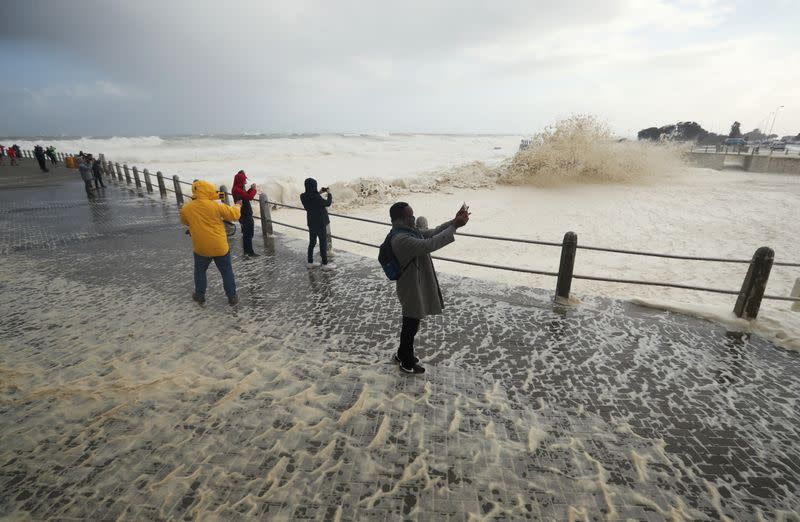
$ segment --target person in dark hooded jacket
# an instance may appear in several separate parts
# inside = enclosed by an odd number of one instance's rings
[[[300,197],[302,203],[307,213],[307,223],[309,231],[309,242],[307,260],[308,269],[318,265],[313,262],[313,252],[316,245],[317,239],[319,239],[321,261],[322,259],[322,269],[329,270],[336,268],[335,263],[328,263],[327,254],[327,246],[326,227],[330,222],[326,208],[332,204],[332,195],[326,187],[319,191],[317,189],[317,180],[308,177],[305,181],[305,191]],[[322,193],[326,194],[325,198],[322,197]]]
[[[241,203],[241,214],[239,221],[241,227],[243,239],[243,248],[245,256],[252,257],[260,256],[253,249],[254,224],[253,213],[250,201],[254,200],[257,190],[255,184],[251,184],[247,190],[245,187],[247,179],[245,171],[241,170],[235,175],[231,192],[235,203]]]
[[[49,172],[46,165],[46,160],[44,150],[39,144],[34,147],[34,155],[40,167],[43,172]]]

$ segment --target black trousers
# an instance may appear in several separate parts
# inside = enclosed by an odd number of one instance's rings
[[[418,331],[420,323],[420,319],[403,316],[402,321],[402,325],[400,337],[400,346],[398,350],[398,355],[404,367],[411,368],[414,364],[414,338]]]
[[[36,158],[41,170],[44,172],[50,172],[48,171],[45,160],[46,159],[37,157],[38,158]]]
[[[244,253],[254,253],[253,247],[254,227],[254,219],[251,217],[242,217],[239,221],[241,228],[243,240],[243,247]]]
[[[85,185],[86,193],[91,196],[94,193],[92,191],[93,189],[91,180],[84,180]]]
[[[327,264],[327,244],[326,229],[324,226],[318,229],[309,228],[309,242],[307,259],[309,263],[313,263],[313,252],[316,245],[317,239],[319,239],[320,247],[320,255],[322,260],[322,264]]]
[[[94,184],[95,188],[97,188],[101,187],[105,188],[101,175],[94,175]]]

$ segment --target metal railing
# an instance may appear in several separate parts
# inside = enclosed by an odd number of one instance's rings
[[[762,155],[777,156],[792,156],[796,154],[790,152],[788,144],[783,148],[778,148],[774,149],[766,146],[763,150],[760,146],[701,146],[692,148],[690,152],[695,153],[726,154],[747,155],[753,155],[758,156]],[[796,155],[800,156],[800,150],[798,150]]]
[[[459,232],[459,236],[495,241],[519,243],[562,248],[561,265],[558,272],[539,270],[458,259],[432,255],[432,259],[466,265],[557,278],[556,297],[568,298],[572,279],[576,279],[610,283],[661,287],[738,296],[734,311],[738,317],[756,318],[762,299],[800,303],[800,297],[765,295],[765,289],[772,266],[800,267],[799,262],[774,262],[774,251],[766,247],[759,248],[750,260],[648,252],[625,249],[577,244],[577,236],[571,232],[566,233],[563,241],[559,242]],[[619,254],[691,261],[723,263],[748,264],[749,268],[740,290],[725,289],[668,282],[653,281],[573,274],[575,251],[578,249]],[[264,237],[273,234],[272,224],[303,231],[308,228],[274,220],[271,216],[270,207],[304,211],[303,207],[270,201],[262,191],[258,198],[259,212],[254,214],[254,218],[259,219]],[[162,173],[157,171],[158,188],[162,199],[169,192],[174,193],[179,207],[183,204],[182,184],[191,187],[191,183],[180,180],[177,175],[172,177],[173,189],[168,188]],[[131,179],[128,166],[107,161],[104,165],[106,171],[114,179],[129,185],[135,183],[137,191],[141,189],[141,184]],[[329,212],[329,216],[384,226],[392,226],[388,222]],[[330,238],[377,249],[380,245],[331,234]],[[147,193],[154,193],[148,170],[143,169]],[[219,190],[226,198],[233,195],[222,185]],[[133,167],[134,176],[138,182],[138,168]]]

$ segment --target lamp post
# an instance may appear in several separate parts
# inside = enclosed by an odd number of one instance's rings
[[[776,120],[779,109],[785,107],[783,106],[782,105],[777,107],[774,113],[772,124],[770,127],[770,129],[768,135],[771,135],[774,127],[775,121]]]

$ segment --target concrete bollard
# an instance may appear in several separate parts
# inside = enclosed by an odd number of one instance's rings
[[[163,198],[167,196],[167,192],[164,180],[163,175],[160,171],[157,171],[156,178],[157,176],[157,183],[159,188],[160,196]]]
[[[563,239],[560,263],[557,281],[556,296],[558,298],[568,299],[570,295],[571,283],[573,275],[574,265],[577,247],[577,235],[571,231],[566,233]]]
[[[754,254],[750,264],[734,308],[734,314],[738,317],[748,319],[755,319],[758,314],[760,306],[766,287],[774,259],[774,251],[768,247],[760,247]]]
[[[152,193],[153,189],[149,172],[147,168],[146,167],[143,171],[145,182],[146,189],[148,193]]]
[[[227,206],[231,204],[230,196],[225,185],[220,185],[219,187],[219,191],[222,197],[221,198]]]
[[[121,167],[119,163],[117,163],[115,164],[115,168],[117,175],[117,179],[121,181],[123,180],[122,172]]]
[[[142,186],[137,166],[133,166],[132,169],[135,182],[137,189],[141,189]]]
[[[131,178],[129,168],[126,163],[123,166],[123,170],[125,174],[125,180],[128,185],[132,184],[131,183]]]
[[[181,187],[179,177],[176,175],[174,175],[173,178],[174,189],[177,203],[180,208],[183,205],[184,201]]]
[[[800,298],[800,278],[797,278],[794,285],[793,289],[790,294],[791,297]],[[800,301],[792,302],[792,308],[791,306],[792,311],[800,311]]]
[[[264,237],[274,234],[268,200],[266,194],[262,192],[259,196],[259,205],[261,220],[262,233]]]

